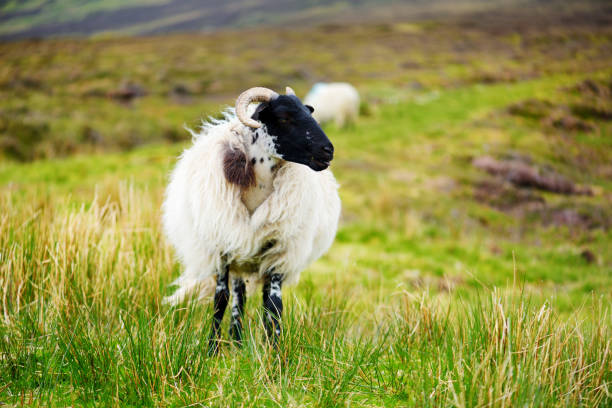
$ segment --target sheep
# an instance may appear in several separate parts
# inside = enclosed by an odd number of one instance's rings
[[[338,82],[339,83],[316,83],[304,99],[304,104],[312,106],[315,110],[312,116],[320,123],[324,123],[334,121],[337,126],[341,127],[357,118],[359,112],[360,100],[357,90],[351,84]]]
[[[263,284],[263,318],[268,340],[276,346],[281,328],[282,301],[281,286],[297,282],[301,271],[327,251],[335,238],[341,207],[337,183],[329,167],[334,151],[333,145],[312,116],[313,108],[303,105],[289,86],[284,96],[266,88],[256,87],[243,92],[237,99],[235,110],[226,110],[222,120],[210,120],[194,138],[193,145],[182,153],[170,177],[162,209],[163,229],[185,269],[175,283],[179,288],[165,300],[175,305],[194,293],[202,299],[213,294],[214,311],[209,341],[209,353],[215,354],[218,348],[220,324],[232,293],[230,336],[239,346],[242,342],[242,320],[246,295],[246,281]],[[261,102],[254,110],[247,107],[253,102]]]

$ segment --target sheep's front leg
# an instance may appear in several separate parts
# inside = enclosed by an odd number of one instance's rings
[[[230,337],[240,346],[242,343],[242,331],[243,325],[242,321],[244,310],[244,306],[246,298],[246,288],[244,280],[238,277],[232,279],[232,303],[231,312]]]
[[[214,312],[208,348],[209,355],[213,355],[218,352],[219,342],[219,334],[221,322],[229,300],[229,289],[228,285],[229,275],[229,265],[225,265],[222,270],[217,276],[217,284],[214,296]]]
[[[282,274],[271,273],[265,277],[263,287],[263,303],[264,311],[263,318],[268,338],[276,347],[281,330],[280,321],[283,307],[281,294],[282,278]]]

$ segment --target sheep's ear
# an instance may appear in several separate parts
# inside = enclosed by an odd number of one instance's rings
[[[251,118],[255,120],[259,120],[261,112],[262,113],[267,107],[268,109],[269,104],[268,102],[262,102],[257,107]]]
[[[313,113],[314,112],[314,108],[310,105],[305,105],[305,107],[311,112],[309,113]]]

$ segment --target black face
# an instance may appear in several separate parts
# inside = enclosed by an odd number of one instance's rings
[[[318,124],[311,115],[313,108],[302,104],[300,100],[294,95],[281,95],[270,102],[264,102],[259,105],[252,118],[265,124],[269,134],[276,137],[275,144],[276,151],[286,160],[306,165],[316,171],[326,170],[333,158],[334,147]]]

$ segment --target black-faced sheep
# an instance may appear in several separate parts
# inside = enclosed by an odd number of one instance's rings
[[[243,92],[237,100],[235,111],[226,111],[224,120],[213,120],[203,125],[201,133],[194,135],[194,144],[183,152],[171,176],[163,206],[163,224],[166,235],[175,248],[185,269],[175,283],[179,288],[166,301],[175,304],[194,293],[202,298],[214,292],[214,313],[209,348],[213,354],[217,350],[220,324],[232,292],[230,335],[239,344],[242,338],[242,318],[246,296],[245,279],[263,282],[264,321],[268,337],[275,345],[280,331],[280,320],[282,309],[281,288],[283,284],[296,282],[302,270],[328,250],[335,236],[340,213],[340,200],[337,192],[338,186],[328,166],[333,157],[333,145],[311,115],[313,109],[304,105],[289,87],[285,96],[268,89],[257,87]],[[252,102],[261,102],[254,110],[248,108]]]

